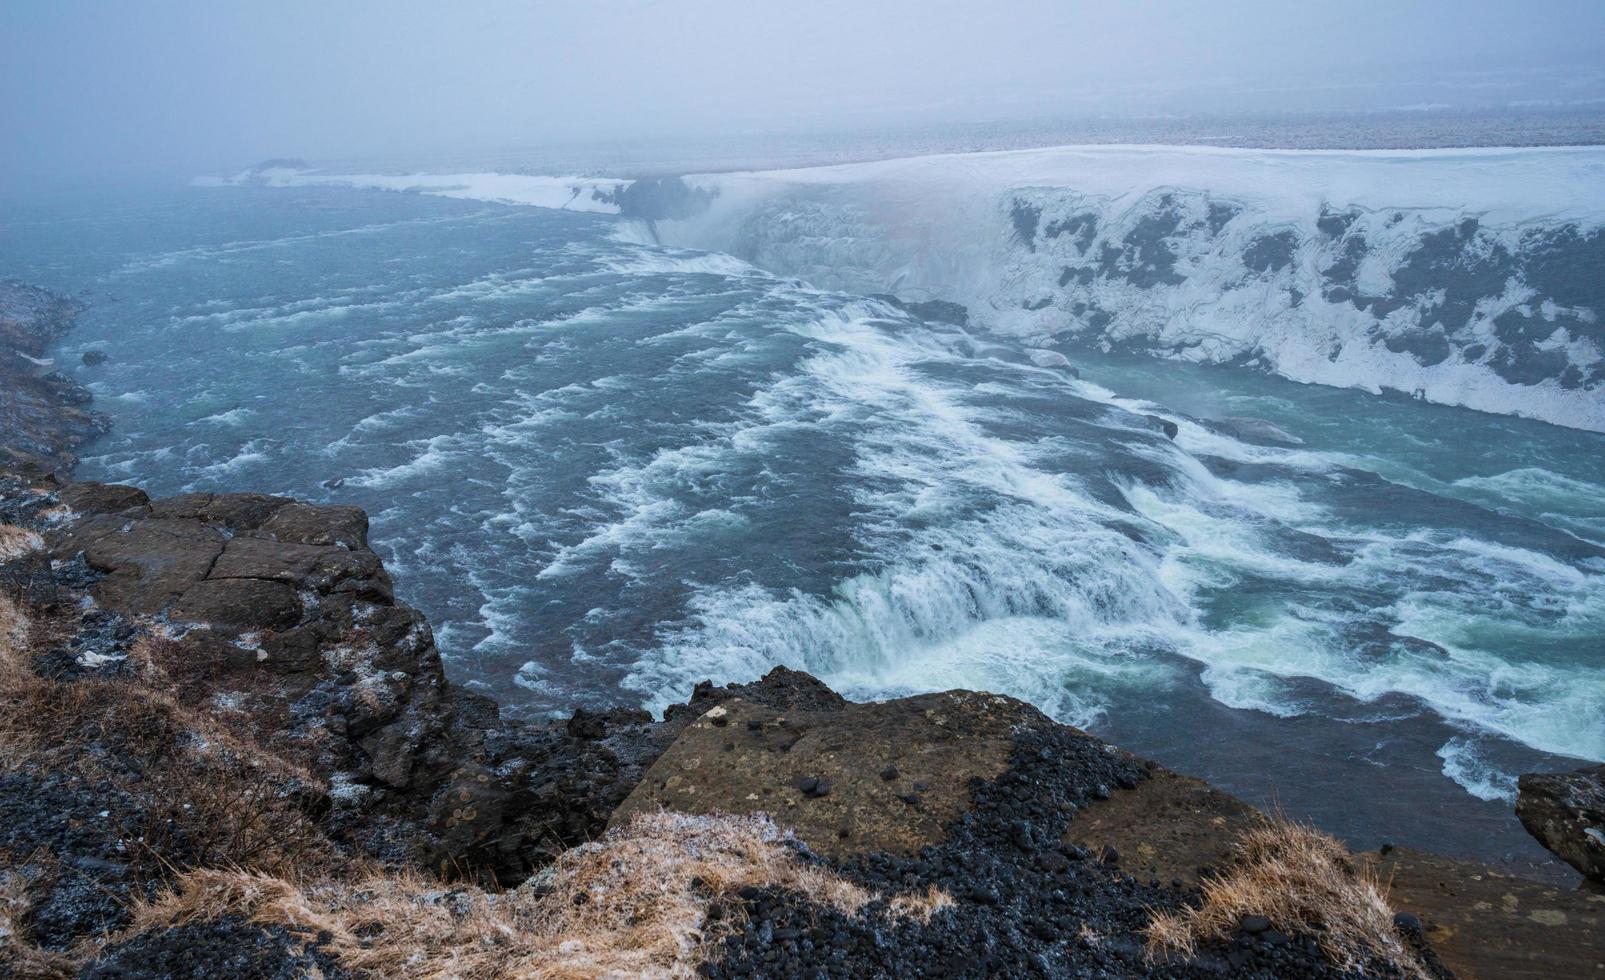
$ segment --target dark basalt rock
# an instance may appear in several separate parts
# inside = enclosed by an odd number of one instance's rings
[[[366,545],[367,515],[354,507],[321,507],[258,494],[189,494],[154,500],[136,488],[102,484],[32,485],[7,481],[3,519],[40,533],[44,548],[0,563],[0,580],[37,609],[57,608],[68,636],[34,660],[40,675],[66,682],[88,677],[140,683],[125,667],[129,649],[163,619],[192,682],[180,694],[191,703],[222,699],[250,706],[251,716],[276,719],[258,738],[289,741],[311,754],[317,774],[343,789],[323,800],[319,818],[333,837],[380,857],[418,861],[449,876],[481,876],[512,885],[565,849],[592,839],[677,730],[634,708],[582,711],[564,722],[504,722],[493,701],[448,685],[428,624],[418,611],[397,603],[381,561]],[[845,703],[807,675],[782,674],[742,688],[757,697]],[[704,688],[701,698],[734,696]]]
[[[62,644],[34,657],[33,668],[39,675],[50,678],[72,680],[88,677],[121,676],[127,672],[127,656],[140,631],[127,618],[108,610],[96,608],[86,612],[78,622],[77,630]]]
[[[290,498],[262,494],[248,493],[215,494],[209,493],[188,493],[153,501],[151,505],[151,516],[159,519],[176,520],[190,520],[234,534],[255,531],[278,510],[293,503]]]
[[[302,612],[301,603],[294,589],[282,583],[257,579],[237,579],[223,578],[195,582],[168,609],[169,615],[176,620],[198,622],[238,631],[272,630],[282,631],[297,625]]]
[[[357,507],[342,505],[315,506],[297,502],[291,502],[275,511],[260,527],[260,534],[273,540],[308,545],[333,545],[353,550],[366,549],[369,525],[366,513]]]
[[[622,217],[654,222],[658,220],[683,220],[705,211],[718,196],[719,190],[689,186],[680,176],[652,177],[615,185],[613,191],[593,190],[592,199],[616,205]]]
[[[910,853],[842,849],[834,859],[816,858],[847,877],[886,894],[920,894],[933,885],[952,896],[955,904],[927,919],[891,916],[881,901],[859,916],[846,916],[775,889],[748,888],[731,897],[732,908],[710,909],[710,921],[741,915],[746,923],[701,970],[705,977],[843,977],[943,976],[948,977],[1349,977],[1324,958],[1313,935],[1289,936],[1252,921],[1231,940],[1207,944],[1194,959],[1151,960],[1142,931],[1154,911],[1174,909],[1196,898],[1190,891],[1137,880],[1109,861],[1089,861],[1086,849],[1061,840],[1075,831],[1075,813],[1111,785],[1143,783],[1147,770],[1140,762],[1074,730],[1044,720],[1024,724],[1014,738],[1005,770],[992,777],[971,779],[968,805],[944,827],[940,840]],[[1366,975],[1391,976],[1385,964],[1376,961]],[[1426,961],[1438,976],[1446,976],[1427,951]]]
[[[141,808],[131,797],[109,785],[58,774],[0,774],[0,867],[23,878],[30,905],[22,923],[29,941],[46,950],[63,951],[83,936],[122,928],[129,920],[127,906],[132,899],[150,897],[167,875],[165,867],[126,842],[137,840],[146,828]],[[173,849],[174,857],[182,859],[181,847]]]
[[[1565,773],[1521,775],[1516,812],[1523,825],[1544,847],[1594,881],[1605,883],[1605,764]]]
[[[247,977],[265,980],[298,980],[309,977],[337,980],[356,976],[343,968],[318,939],[297,935],[278,925],[264,926],[231,914],[214,920],[148,930],[109,947],[80,971],[80,980],[198,980],[202,978]]]
[[[915,301],[902,299],[890,294],[876,294],[872,297],[928,322],[946,323],[962,326],[968,325],[969,317],[967,309],[961,304],[940,300]]]
[[[1010,219],[1018,240],[1031,251],[1036,251],[1036,235],[1042,212],[1041,207],[1027,201],[1017,199],[1012,202],[1010,210]]]
[[[85,481],[65,485],[55,494],[61,503],[78,514],[89,515],[120,513],[137,508],[144,508],[151,502],[144,491],[134,487]]]
[[[782,710],[834,711],[851,703],[811,675],[779,665],[759,680],[745,684],[729,684],[719,689],[706,681],[695,684],[690,700],[684,704],[671,705],[665,712],[665,722],[685,722],[728,700],[740,699]]]

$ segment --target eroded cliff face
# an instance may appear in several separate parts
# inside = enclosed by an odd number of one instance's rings
[[[81,307],[70,300],[37,288],[10,281],[0,281],[0,434],[0,469],[66,473],[76,461],[74,450],[109,430],[109,418],[87,407],[93,398],[88,390],[56,369],[47,355],[52,344],[69,330]]]
[[[1067,147],[1042,150],[930,157],[767,173],[695,176],[685,182],[710,194],[706,210],[655,225],[663,241],[731,252],[767,270],[835,289],[962,302],[978,326],[1031,337],[1194,361],[1254,365],[1301,382],[1403,392],[1436,402],[1536,418],[1576,428],[1605,430],[1605,298],[1599,286],[1605,248],[1597,149],[1365,152],[1233,150],[1193,147]]]

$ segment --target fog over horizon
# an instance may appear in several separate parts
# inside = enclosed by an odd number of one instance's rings
[[[1577,0],[1530,6],[1482,0],[1401,5],[1374,0],[1322,7],[1244,0],[1227,4],[1018,2],[746,4],[727,0],[463,5],[291,2],[245,6],[180,0],[146,4],[12,0],[0,12],[0,123],[9,137],[0,153],[0,182],[231,172],[269,156],[415,158],[427,155],[592,141],[637,142],[682,137],[953,126],[1037,119],[1575,108],[1605,112],[1605,5]]]

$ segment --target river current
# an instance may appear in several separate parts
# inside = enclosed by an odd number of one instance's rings
[[[916,315],[878,298],[816,288],[720,254],[644,245],[609,216],[341,188],[171,188],[37,199],[0,214],[0,272],[83,297],[90,307],[58,355],[115,419],[112,434],[86,450],[79,478],[138,482],[154,493],[248,489],[365,506],[402,598],[429,614],[452,674],[527,716],[622,702],[662,709],[702,679],[745,681],[780,663],[807,670],[856,699],[962,686],[1008,692],[1129,748],[1372,846],[1389,839],[1521,865],[1542,855],[1509,814],[1515,773],[1605,758],[1605,436],[1537,422],[1287,381],[1245,368],[1183,364],[1061,346],[1068,365],[1007,337]],[[1262,419],[1286,434],[1264,439],[1230,418]],[[110,355],[99,367],[78,364],[91,347]]]

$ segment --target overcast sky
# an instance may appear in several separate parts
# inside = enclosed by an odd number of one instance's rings
[[[1053,116],[1351,110],[1444,105],[1460,108],[1540,102],[1575,104],[1605,100],[1605,3],[1600,0],[1411,0],[1148,2],[1137,0],[711,0],[383,3],[372,0],[108,2],[0,0],[0,179],[74,172],[224,172],[269,156],[339,157],[535,145],[556,141],[648,138],[678,133],[845,128]]]

